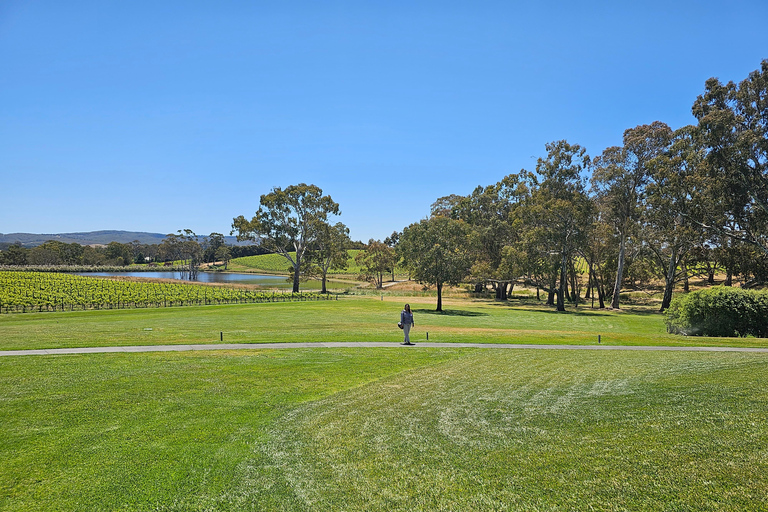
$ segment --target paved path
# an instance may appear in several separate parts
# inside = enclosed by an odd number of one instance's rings
[[[412,350],[422,348],[466,348],[499,349],[586,350],[649,351],[731,352],[768,353],[768,348],[710,347],[652,346],[573,345],[504,344],[460,343],[438,343],[422,342],[410,347],[406,347],[394,342],[321,342],[319,343],[279,343],[233,344],[162,345],[146,346],[96,347],[0,351],[0,356],[46,355],[108,353],[168,352],[214,350],[271,349],[319,348],[361,348],[378,347],[401,348],[405,350]]]

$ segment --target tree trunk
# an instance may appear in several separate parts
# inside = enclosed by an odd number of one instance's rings
[[[671,254],[666,277],[665,288],[662,302],[660,310],[662,312],[670,307],[674,285],[674,278],[676,266],[676,252],[673,248],[672,254]]]
[[[564,299],[565,299],[564,295],[566,290],[566,256],[564,251],[561,256],[561,263],[559,285],[559,289],[557,295],[557,311],[565,311]]]
[[[442,282],[438,281],[436,284],[437,290],[437,306],[436,311],[441,312],[442,312]]]
[[[611,303],[611,307],[615,309],[620,309],[620,292],[623,279],[626,237],[622,232],[620,240],[620,249],[618,259],[618,264],[616,280]]]
[[[593,268],[592,273],[593,271],[593,276],[594,286],[598,296],[600,310],[605,308],[605,294],[604,289],[601,282],[597,279],[596,269]],[[594,290],[593,293],[594,295]]]
[[[571,298],[577,308],[580,297],[579,294],[579,289],[577,285],[577,279],[575,266],[572,264],[570,265],[571,285]]]
[[[326,284],[327,278],[325,273],[323,273],[322,278],[322,288],[321,292],[322,294],[326,294],[327,293]]]
[[[297,253],[295,264],[293,280],[293,290],[292,288],[293,293],[299,293],[300,273],[300,259]]]

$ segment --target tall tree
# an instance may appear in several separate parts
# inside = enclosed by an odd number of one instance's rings
[[[654,255],[665,280],[665,289],[661,306],[662,312],[670,307],[674,284],[687,277],[688,268],[683,262],[696,245],[703,242],[700,229],[694,228],[689,220],[688,209],[692,179],[703,159],[701,147],[696,140],[694,127],[683,127],[675,132],[668,151],[663,152],[649,163],[649,183],[646,190],[646,208],[644,212],[644,241]]]
[[[531,176],[531,195],[526,205],[520,209],[523,223],[527,229],[524,245],[527,253],[540,255],[535,259],[540,262],[548,256],[558,255],[558,269],[556,294],[558,311],[564,311],[567,274],[570,259],[574,256],[577,249],[583,243],[591,218],[592,205],[585,191],[585,181],[584,174],[591,163],[585,149],[578,145],[562,140],[546,145],[547,157],[538,159],[536,170],[537,177]],[[551,292],[555,290],[556,283],[552,282],[548,288]]]
[[[318,239],[320,223],[326,222],[329,214],[339,215],[339,205],[328,195],[323,196],[320,188],[314,185],[301,184],[291,185],[283,189],[279,187],[273,189],[269,194],[261,195],[259,208],[252,219],[248,220],[242,215],[233,219],[232,233],[237,232],[238,241],[248,240],[257,241],[270,250],[284,256],[293,270],[293,293],[299,292],[302,261],[307,250]]]
[[[383,273],[393,271],[397,258],[394,249],[388,245],[380,241],[371,239],[366,248],[355,256],[355,261],[361,268],[361,278],[374,283],[377,289],[383,288]]]
[[[320,293],[327,293],[327,278],[328,272],[332,269],[342,270],[347,268],[348,256],[347,247],[349,244],[349,230],[343,223],[339,222],[333,225],[323,222],[318,228],[318,236],[315,245],[312,249],[311,253],[311,257],[321,275],[322,288]]]
[[[707,165],[700,168],[698,190],[699,194],[693,197],[696,208],[691,215],[691,220],[710,230],[738,241],[749,243],[768,254],[768,60],[763,60],[760,69],[754,71],[738,85],[731,81],[724,85],[716,78],[709,78],[705,84],[705,92],[695,100],[692,111],[697,119],[702,141],[707,150]]]
[[[515,268],[507,265],[500,271],[504,248],[513,244],[518,237],[513,227],[512,212],[528,196],[529,191],[525,181],[525,173],[507,175],[495,184],[484,187],[479,186],[468,196],[462,198],[456,202],[451,212],[451,217],[465,221],[472,229],[471,242],[473,261],[471,276],[476,286],[476,290],[481,290],[488,281],[495,287],[497,300],[506,300],[508,287],[519,276],[509,272]]]
[[[16,242],[8,247],[7,249],[0,254],[0,263],[7,265],[27,265],[27,250],[22,246],[20,242]]]
[[[624,131],[623,147],[609,147],[596,159],[592,179],[592,185],[604,213],[603,218],[614,227],[619,239],[619,251],[617,271],[610,307],[620,308],[620,289],[623,281],[627,239],[637,231],[643,209],[645,189],[648,182],[648,166],[651,160],[661,154],[668,145],[672,132],[666,124],[657,121],[649,125],[643,125]]]
[[[231,251],[226,245],[222,245],[218,247],[214,256],[214,261],[222,261],[224,265],[224,270],[227,270],[228,264],[231,259]]]
[[[190,229],[178,230],[176,237],[178,254],[186,266],[186,271],[182,272],[190,280],[196,280],[203,255],[203,251],[199,241],[199,237]]]
[[[468,275],[471,259],[468,248],[470,228],[464,222],[443,216],[434,216],[418,223],[412,224],[404,229],[397,246],[397,251],[403,260],[403,264],[409,269],[416,280],[423,283],[435,284],[437,290],[437,311],[442,311],[442,289],[444,284],[455,285]]]
[[[212,232],[211,234],[204,238],[202,245],[201,243],[204,252],[203,259],[206,262],[214,262],[218,259],[216,255],[219,248],[225,245],[225,239],[223,234],[215,232]]]

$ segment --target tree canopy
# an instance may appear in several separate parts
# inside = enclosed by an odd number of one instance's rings
[[[321,224],[327,221],[329,215],[336,215],[340,213],[338,204],[328,195],[324,195],[319,187],[302,183],[298,185],[291,185],[283,189],[277,186],[268,194],[261,195],[259,208],[250,221],[241,215],[233,219],[232,233],[237,232],[237,240],[252,240],[258,242],[268,249],[285,257],[293,272],[293,291],[298,293],[303,257],[309,248],[324,233],[320,228]]]
[[[418,223],[412,224],[403,230],[397,249],[405,267],[409,270],[417,281],[435,285],[437,289],[437,311],[442,311],[442,289],[444,284],[455,285],[467,276],[471,262],[469,247],[470,230],[465,222],[442,216],[434,216]]]

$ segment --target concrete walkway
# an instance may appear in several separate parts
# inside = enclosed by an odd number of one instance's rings
[[[0,356],[51,355],[76,354],[109,353],[168,352],[215,350],[274,349],[319,348],[365,348],[378,347],[401,348],[405,350],[415,350],[421,348],[467,348],[490,349],[529,349],[552,350],[603,350],[626,351],[675,351],[698,352],[737,352],[768,353],[768,348],[712,347],[645,346],[578,345],[501,344],[465,343],[437,343],[423,342],[408,347],[392,342],[322,342],[320,343],[282,343],[170,345],[74,348],[0,351]]]

